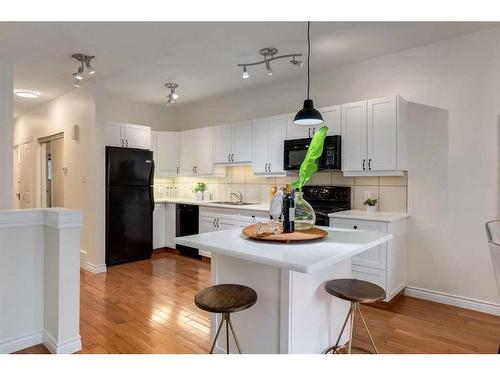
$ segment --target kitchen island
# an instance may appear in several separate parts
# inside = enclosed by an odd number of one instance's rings
[[[175,238],[175,242],[182,245],[209,250],[212,254],[211,267],[211,284],[235,283],[249,286],[257,292],[258,298],[256,305],[245,311],[233,314],[232,319],[243,353],[321,353],[337,338],[349,307],[348,303],[333,297],[324,291],[324,283],[328,280],[338,278],[348,278],[351,274],[350,258],[355,255],[391,240],[393,235],[372,231],[365,231],[320,227],[328,232],[328,237],[315,241],[288,243],[274,243],[254,240],[246,238],[239,228]],[[213,314],[211,324],[211,335],[213,339],[220,316]],[[222,334],[215,348],[215,352],[224,352],[225,338]],[[340,343],[347,341],[348,328]],[[230,345],[234,353],[236,348],[233,340]]]

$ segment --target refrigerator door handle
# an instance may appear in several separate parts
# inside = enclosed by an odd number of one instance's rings
[[[150,187],[149,190],[149,194],[151,209],[152,212],[154,212],[155,206],[154,200],[153,187]]]
[[[149,180],[149,184],[151,187],[154,183],[155,164],[155,161],[153,160],[151,160],[151,166]]]

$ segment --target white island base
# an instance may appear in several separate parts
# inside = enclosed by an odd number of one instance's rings
[[[313,273],[298,272],[213,253],[211,261],[212,284],[234,283],[249,286],[257,292],[258,298],[257,303],[248,310],[231,314],[231,319],[243,353],[320,353],[335,343],[349,309],[349,303],[332,296],[324,290],[324,283],[330,279],[350,277],[351,267],[350,258]],[[223,326],[214,353],[226,353],[226,335]],[[212,341],[221,318],[221,314],[213,314],[211,323]],[[343,344],[348,340],[349,322],[340,343]],[[230,334],[230,353],[236,353],[236,346]]]

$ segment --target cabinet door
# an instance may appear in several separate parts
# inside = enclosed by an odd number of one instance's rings
[[[165,247],[166,241],[166,237],[165,214],[165,204],[155,204],[153,215],[153,249],[157,249],[160,248]]]
[[[124,145],[122,141],[124,136],[123,132],[123,128],[121,124],[110,123],[106,125],[105,134],[106,145],[108,146],[123,147]]]
[[[215,224],[217,219],[215,217],[209,216],[200,216],[200,233],[205,233],[212,232],[217,230],[216,224]]]
[[[293,122],[296,113],[290,113],[286,115],[287,119],[286,132],[286,139],[299,139],[311,137],[313,132],[314,127],[310,126],[296,125]]]
[[[196,162],[195,164],[196,168],[195,172],[199,175],[208,175],[213,174],[213,127],[204,127],[206,128],[195,129],[197,142],[198,145],[196,149],[190,151],[196,154]]]
[[[251,121],[244,121],[232,125],[232,158],[233,162],[244,163],[248,163],[252,161],[252,125]]]
[[[165,242],[166,246],[171,248],[175,248],[174,240],[176,236],[176,205],[172,203],[165,203],[165,238],[166,236]]]
[[[156,174],[162,176],[177,175],[179,167],[179,132],[156,132],[157,145],[156,146],[156,155],[155,159],[156,163]]]
[[[252,120],[252,165],[254,173],[267,173],[267,166],[269,162],[269,123],[267,119]]]
[[[150,127],[132,124],[125,124],[124,126],[125,134],[124,139],[125,137],[125,146],[130,148],[151,149],[151,129]]]
[[[394,95],[393,97],[372,100],[368,100],[368,160],[367,169],[372,170],[395,170],[397,167],[397,99]]]
[[[319,110],[324,120],[324,123],[319,125],[315,126],[314,131],[315,131],[323,126],[327,126],[328,130],[327,134],[328,136],[333,135],[340,135],[342,131],[341,126],[341,106],[337,105],[339,106],[335,106],[320,108]]]
[[[346,171],[362,171],[367,169],[367,101],[358,102],[342,105],[342,169]]]
[[[214,163],[219,164],[226,164],[230,162],[230,155],[232,152],[232,125],[220,125],[213,128]]]
[[[284,148],[284,142],[286,135],[286,115],[282,115],[275,117],[269,119],[269,153],[270,157],[269,161],[270,165],[270,173],[284,173],[284,164],[283,160]]]
[[[225,230],[229,229],[233,229],[241,226],[239,222],[235,222],[225,219],[219,219],[217,222],[217,231]]]
[[[190,175],[194,174],[193,169],[195,163],[194,158],[197,153],[196,149],[198,146],[197,142],[197,138],[194,130],[189,130],[187,131],[183,131],[179,133],[180,155],[179,165],[180,167],[180,174],[186,175]]]

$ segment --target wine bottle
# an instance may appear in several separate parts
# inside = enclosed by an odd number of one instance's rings
[[[294,198],[292,192],[291,186],[288,184],[285,190],[285,195],[283,199],[283,233],[290,233],[294,232],[295,211]]]

